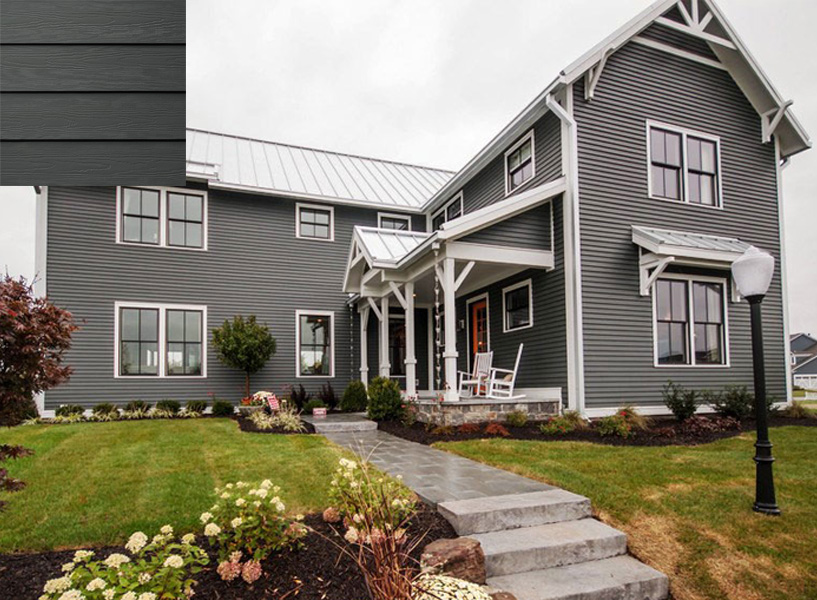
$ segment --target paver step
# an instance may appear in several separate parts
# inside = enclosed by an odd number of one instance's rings
[[[325,417],[319,418],[312,415],[303,415],[302,419],[315,427],[315,431],[319,434],[336,433],[367,431],[377,431],[377,422],[367,419],[363,413],[342,413],[344,414],[331,413]]]
[[[489,578],[488,583],[491,587],[512,593],[518,600],[665,600],[668,596],[668,580],[665,575],[627,555],[612,558],[497,577]]]
[[[590,501],[585,497],[560,489],[550,490],[439,503],[438,510],[452,525],[460,536],[527,527],[544,524],[585,518],[591,515]]]
[[[488,577],[505,575],[609,558],[626,553],[626,535],[620,531],[591,518],[554,523],[510,530],[469,535],[480,542],[485,555],[485,566]]]

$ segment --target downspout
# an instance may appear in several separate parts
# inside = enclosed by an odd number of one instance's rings
[[[578,139],[577,124],[572,115],[573,95],[573,85],[564,86],[566,110],[550,93],[546,98],[546,105],[562,122],[562,162],[567,184],[563,204],[563,216],[565,223],[565,245],[566,293],[566,312],[568,332],[567,338],[568,380],[568,408],[585,415],[585,402],[582,297],[578,163]]]

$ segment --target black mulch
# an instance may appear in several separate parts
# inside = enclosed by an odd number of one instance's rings
[[[735,426],[722,430],[709,430],[708,425],[716,429],[722,426],[718,417],[697,417],[701,426],[697,427],[680,424],[673,419],[653,419],[648,431],[635,430],[627,439],[615,436],[602,436],[594,428],[576,431],[563,435],[545,435],[539,429],[539,423],[530,423],[522,428],[503,424],[510,435],[488,435],[483,432],[486,423],[478,424],[479,431],[462,431],[457,427],[436,429],[419,422],[407,427],[399,422],[380,422],[377,427],[383,431],[410,441],[428,445],[438,442],[458,441],[491,438],[544,441],[581,441],[618,446],[656,446],[679,445],[691,446],[707,443],[721,439],[736,436],[745,431],[752,431],[756,428],[753,420],[744,420]],[[817,419],[797,419],[775,415],[769,417],[769,425],[773,427],[793,425],[804,426],[817,426]]]
[[[344,554],[331,542],[317,533],[311,532],[304,538],[303,548],[273,555],[263,563],[264,575],[251,586],[240,579],[229,582],[222,581],[216,572],[217,557],[211,552],[211,561],[205,570],[196,575],[195,599],[242,600],[270,599],[325,600],[358,600],[368,597],[363,579],[354,561]],[[0,555],[0,597],[18,600],[34,600],[42,594],[42,587],[46,580],[61,576],[61,565],[72,559],[75,550],[34,554]],[[417,561],[423,547],[434,540],[445,538],[455,538],[456,534],[446,520],[431,509],[424,507],[413,519],[408,529],[410,539],[423,535],[423,540],[411,555]],[[342,544],[346,544],[319,515],[308,515],[304,521],[310,527]],[[123,552],[122,546],[97,549],[95,558],[103,559],[113,552]]]
[[[259,429],[254,422],[242,415],[234,417],[237,422],[242,432],[269,434],[280,434],[289,435],[297,433],[315,433],[314,426],[309,423],[301,421],[305,428],[304,432],[295,432],[285,431],[280,428],[264,429]]]

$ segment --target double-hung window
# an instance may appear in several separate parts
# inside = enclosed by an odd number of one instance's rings
[[[529,279],[503,289],[503,313],[504,317],[503,328],[503,332],[509,332],[528,328],[533,326],[533,310],[532,287],[532,280]]]
[[[297,373],[298,377],[334,377],[334,313],[319,311],[296,311]]]
[[[296,205],[296,236],[299,238],[306,238],[330,241],[334,240],[334,212],[332,207],[327,207],[316,205],[299,204]]]
[[[206,307],[202,306],[117,302],[115,307],[116,315],[115,377],[133,377],[206,376],[205,344],[206,340]]]
[[[378,227],[384,229],[407,231],[411,230],[411,216],[385,213],[378,213]]]
[[[445,223],[453,220],[459,217],[463,214],[463,193],[461,191],[433,214],[431,218],[431,232],[440,230]]]
[[[532,130],[527,134],[506,152],[505,157],[505,166],[506,194],[510,193],[518,188],[526,182],[533,178],[535,170],[534,134]]]
[[[207,208],[207,196],[206,192],[173,188],[143,188],[131,186],[122,186],[117,189],[117,243],[206,250]]]
[[[654,290],[655,316],[655,358],[657,366],[695,365],[727,365],[726,297],[724,280],[679,277],[675,278],[658,278]]]
[[[707,206],[721,207],[719,172],[719,139],[707,135],[662,125],[649,124],[648,128],[649,134],[649,192],[651,197]]]

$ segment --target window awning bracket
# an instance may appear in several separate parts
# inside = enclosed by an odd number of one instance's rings
[[[642,255],[639,262],[639,270],[640,292],[640,296],[649,296],[654,283],[659,276],[665,271],[668,266],[677,259],[673,256],[665,256],[661,257],[650,253]]]

